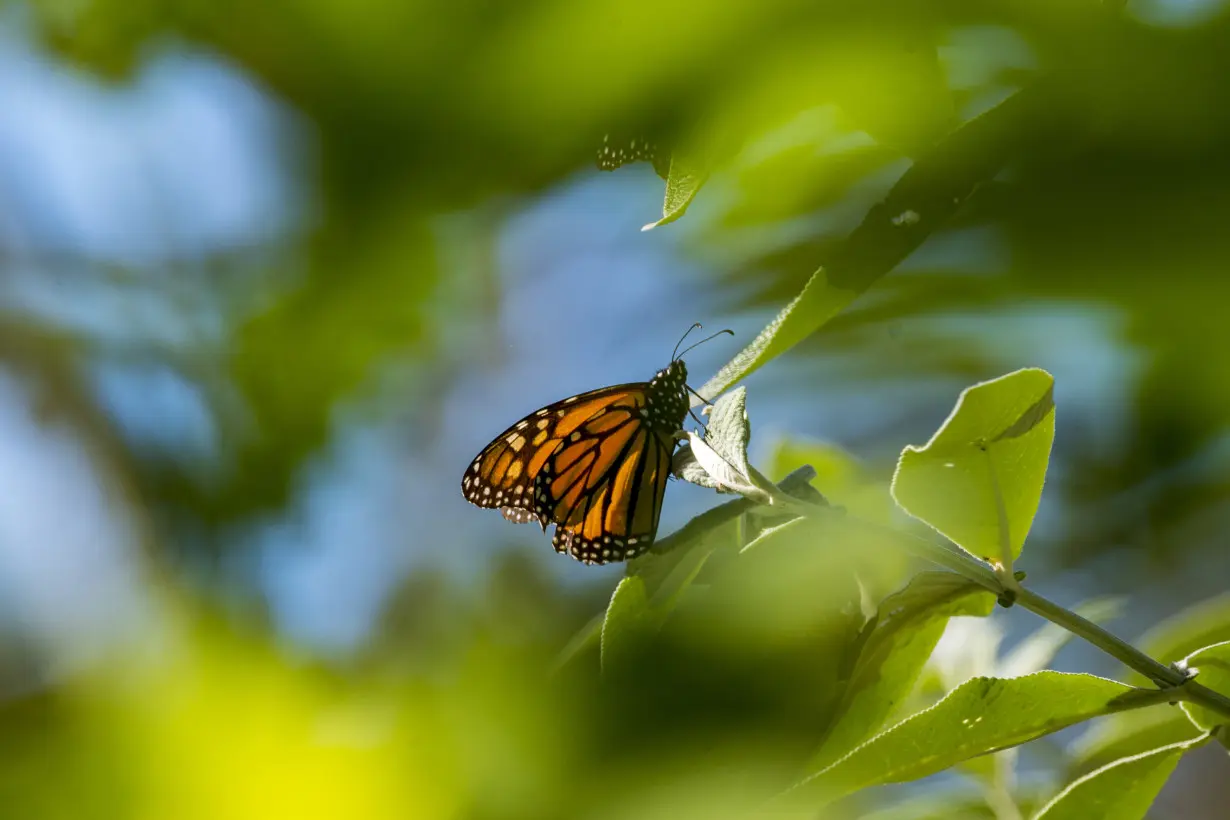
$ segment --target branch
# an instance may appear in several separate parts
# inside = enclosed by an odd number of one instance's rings
[[[1157,661],[1089,620],[1025,588],[1017,588],[1013,597],[1015,602],[1090,643],[1153,681],[1168,698],[1198,703],[1230,717],[1230,698],[1199,683],[1180,670]],[[850,518],[861,526],[888,537],[905,551],[960,574],[1001,597],[1007,591],[992,567],[951,544],[937,543],[884,526]],[[784,493],[752,467],[752,476],[758,491],[768,494],[773,505],[788,508],[802,516],[816,518],[841,514],[829,507],[813,504]]]

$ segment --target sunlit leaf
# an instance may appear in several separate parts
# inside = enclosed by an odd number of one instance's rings
[[[1019,555],[1039,504],[1054,435],[1053,377],[1040,369],[1026,369],[965,389],[947,420],[925,446],[908,446],[902,453],[892,485],[893,498],[912,516],[919,518],[974,555],[1003,558],[1001,544],[1010,549],[1012,559]]]
[[[689,467],[682,473],[694,483],[722,491],[753,489],[754,485],[746,473],[741,471],[729,460],[711,446],[705,438],[693,432],[688,432],[689,450],[701,472],[697,473],[694,468]]]
[[[1098,720],[1074,742],[1069,750],[1073,773],[1079,775],[1104,766],[1116,760],[1141,754],[1149,750],[1190,740],[1201,734],[1177,705],[1161,704],[1141,709],[1118,713]]]
[[[823,769],[848,752],[877,730],[892,711],[913,687],[923,667],[943,632],[949,617],[956,615],[988,615],[995,605],[995,598],[984,588],[954,573],[924,572],[913,579],[907,587],[882,601],[875,617],[864,627],[862,644],[837,721],[809,765],[814,770]]]
[[[1230,641],[1202,648],[1185,658],[1185,665],[1191,670],[1197,670],[1197,679],[1203,685],[1225,695],[1230,696]],[[1217,727],[1230,725],[1230,716],[1198,704],[1186,701],[1180,703],[1181,708],[1198,728],[1204,731],[1210,731]]]
[[[662,218],[644,226],[642,230],[650,230],[677,220],[684,214],[694,198],[709,176],[709,169],[706,162],[702,161],[698,155],[682,151],[677,151],[671,154],[670,166],[666,182]]]
[[[1230,640],[1230,594],[1223,594],[1195,604],[1166,619],[1149,630],[1134,642],[1144,653],[1164,663],[1177,662],[1203,647]],[[1143,683],[1144,677],[1132,671],[1129,678]]]
[[[1035,820],[1084,820],[1097,817],[1114,818],[1118,820],[1142,820],[1183,754],[1206,743],[1207,737],[1199,738],[1170,745],[1117,761],[1090,773],[1069,785],[1036,815]]]
[[[689,446],[684,457],[677,460],[675,470],[682,478],[696,484],[720,490],[751,488],[755,486],[751,478],[747,458],[747,448],[750,435],[750,427],[746,412],[746,389],[740,388],[721,396],[713,405],[704,434],[688,433]]]
[[[1090,675],[1047,672],[1014,679],[975,678],[960,686],[934,706],[911,717],[875,737],[799,785],[825,803],[873,785],[919,779],[975,756],[1015,746],[1099,715],[1106,714],[1149,701],[1154,693]]]

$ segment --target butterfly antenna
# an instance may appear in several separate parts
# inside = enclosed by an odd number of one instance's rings
[[[694,396],[702,401],[705,405],[713,406],[713,402],[707,399],[689,386],[685,385],[686,390]]]
[[[671,361],[674,361],[679,357],[675,355],[679,348],[690,333],[694,330],[703,327],[699,322],[694,322],[677,343],[672,353],[672,357]]]
[[[725,329],[715,333],[708,337],[697,342],[686,348],[671,360],[673,361],[681,357],[694,348],[721,335],[725,334],[734,335],[733,330]],[[695,328],[700,325],[694,325]]]

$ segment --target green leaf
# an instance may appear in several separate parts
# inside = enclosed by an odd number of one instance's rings
[[[711,446],[703,437],[693,432],[688,432],[688,449],[694,461],[685,464],[681,474],[693,483],[723,492],[735,491],[749,491],[755,489],[751,479]]]
[[[713,552],[723,547],[734,543],[735,525],[733,521],[707,530],[677,547],[663,552],[652,551],[639,556],[627,564],[627,575],[642,578],[652,605],[664,617],[673,607],[699,573]]]
[[[1176,705],[1161,704],[1151,707],[1119,713],[1099,720],[1073,743],[1069,751],[1073,765],[1070,771],[1078,775],[1097,769],[1115,760],[1139,754],[1159,747],[1193,739],[1199,736],[1200,732]]]
[[[701,513],[677,531],[656,544],[653,549],[627,562],[627,575],[642,577],[652,605],[664,618],[689,586],[713,552],[725,546],[734,546],[737,532],[735,521],[755,507],[751,501],[740,498]],[[799,470],[782,481],[779,487],[785,493],[796,496],[812,490],[806,483],[812,473],[808,470]]]
[[[754,488],[755,484],[751,477],[746,453],[750,434],[750,426],[746,412],[746,389],[740,388],[720,397],[712,407],[704,438],[693,433],[688,433],[690,459],[685,456],[675,468],[676,474],[692,483],[720,490]]]
[[[1187,668],[1197,671],[1199,683],[1220,693],[1230,695],[1230,641],[1203,648],[1189,655],[1185,661]],[[1219,712],[1192,702],[1181,702],[1180,706],[1195,726],[1207,732],[1219,727],[1230,724],[1230,717]]]
[[[751,475],[747,458],[747,450],[750,438],[750,424],[746,411],[746,388],[740,387],[718,398],[710,410],[705,439],[707,443],[743,475]]]
[[[997,815],[988,805],[984,794],[962,791],[937,794],[928,794],[888,806],[869,813],[859,815],[859,820],[997,820]]]
[[[708,179],[710,170],[708,163],[702,160],[699,153],[676,151],[671,154],[670,166],[666,182],[662,218],[656,221],[643,226],[642,230],[647,231],[674,221],[682,217],[699,190]]]
[[[820,771],[848,752],[877,730],[892,711],[912,689],[951,616],[960,615],[986,616],[994,609],[995,597],[982,587],[954,573],[942,572],[924,572],[913,578],[906,588],[887,597],[881,602],[876,615],[865,625],[861,638],[861,646],[836,723],[831,727],[809,767]]]
[[[716,396],[815,332],[934,234],[980,185],[994,177],[1013,153],[1048,97],[1040,89],[1024,89],[990,110],[969,121],[927,151],[903,174],[884,200],[872,208],[826,265],[813,274],[801,292],[741,351],[698,391],[705,397]]]
[[[771,475],[784,475],[802,465],[810,465],[816,472],[811,484],[821,491],[825,496],[838,503],[843,503],[842,493],[861,482],[863,468],[854,455],[836,445],[828,442],[790,439],[776,442],[769,462]]]
[[[978,755],[1009,748],[1091,718],[1151,702],[1157,694],[1094,676],[1047,671],[1016,679],[974,678],[957,688],[936,705],[910,717],[873,738],[833,764],[798,785],[824,802],[831,801],[869,786],[920,779]]]
[[[801,341],[840,312],[858,296],[859,292],[830,285],[825,270],[821,269],[813,274],[803,289],[751,343],[718,371],[698,392],[707,397],[717,395]]]
[[[602,626],[601,641],[601,665],[604,673],[619,666],[623,658],[630,654],[632,648],[657,632],[661,624],[661,617],[651,608],[644,580],[636,576],[627,576],[620,581],[613,594]]]
[[[1207,742],[1207,735],[1195,739],[1169,745],[1116,761],[1073,782],[1061,792],[1036,815],[1034,820],[1085,820],[1089,818],[1114,818],[1118,820],[1141,820],[1184,753]]]
[[[1230,592],[1198,603],[1161,622],[1140,637],[1135,643],[1146,654],[1164,663],[1177,662],[1199,649],[1230,639]],[[1143,683],[1146,679],[1138,673],[1132,673],[1128,679]]]
[[[557,672],[582,657],[586,652],[590,651],[596,646],[600,648],[601,637],[605,619],[605,613],[596,616],[576,633],[560,651],[556,657],[552,667],[553,671]]]
[[[771,476],[781,476],[804,464],[812,466],[817,473],[811,484],[833,504],[843,507],[858,518],[888,524],[895,509],[886,490],[886,482],[871,477],[855,457],[840,447],[826,442],[801,441],[792,439],[777,443],[769,460]]]
[[[1054,435],[1053,377],[1041,369],[1024,369],[963,390],[950,416],[925,446],[908,446],[902,453],[892,484],[893,497],[902,508],[978,557],[997,557],[1003,565],[1019,555],[1039,504]]]
[[[693,484],[722,492],[730,492],[724,486],[720,486],[718,481],[714,479],[696,457],[696,453],[691,446],[691,434],[688,443],[677,450],[672,459],[672,473],[680,479]]]

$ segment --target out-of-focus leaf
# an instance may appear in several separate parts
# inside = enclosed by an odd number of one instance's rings
[[[1114,818],[1118,820],[1139,820],[1143,818],[1183,754],[1208,742],[1207,736],[1166,746],[1117,761],[1086,775],[1065,788],[1035,816],[1035,820],[1086,820],[1090,818]]]
[[[1047,623],[1019,643],[1001,662],[996,674],[1002,677],[1018,677],[1042,670],[1051,662],[1058,651],[1074,637],[1073,633],[1055,624]],[[1095,623],[1099,623],[1116,618],[1122,611],[1126,599],[1117,595],[1088,600],[1072,608],[1074,612]]]
[[[596,616],[573,636],[560,652],[555,661],[554,668],[558,670],[572,662],[594,647],[601,649],[602,635],[607,613],[603,614]]]
[[[1164,663],[1177,662],[1203,647],[1230,640],[1230,594],[1223,594],[1191,606],[1166,619],[1152,628],[1134,642],[1144,653]],[[1144,683],[1145,677],[1131,671],[1128,680]]]
[[[753,341],[715,374],[698,392],[705,397],[716,396],[815,332],[913,251],[948,219],[980,184],[998,172],[1025,131],[1024,124],[1036,115],[1037,93],[1029,90],[1019,93],[961,127],[926,153],[905,173],[882,202],[875,206],[825,267],[815,272],[801,291]]]
[[[985,618],[969,618],[961,617],[950,620],[944,633],[928,661],[915,692],[921,698],[915,711],[931,704],[969,679],[977,677],[996,677],[1000,647],[1003,641],[1003,629],[997,621]]]
[[[641,577],[645,582],[647,594],[655,607],[668,610],[688,587],[704,565],[713,551],[733,542],[735,520],[753,508],[754,503],[746,499],[737,499],[703,513],[656,545],[654,549],[627,562],[627,574]],[[799,470],[779,483],[779,488],[785,493],[794,495],[808,489],[807,480],[813,473],[809,470]]]
[[[862,468],[854,456],[836,445],[825,442],[802,441],[791,439],[777,442],[770,459],[771,475],[783,475],[796,468],[806,464],[814,468],[816,474],[811,483],[827,497],[837,503],[844,504],[843,493],[858,481]]]
[[[858,69],[833,72],[838,103],[852,125],[910,156],[916,156],[929,147],[955,124],[953,99],[938,57],[934,33],[909,21],[905,19],[879,22],[861,36],[855,31],[828,57],[840,66],[859,65]]]
[[[661,617],[651,607],[643,579],[636,576],[625,576],[618,584],[613,594],[603,622],[601,634],[601,662],[604,672],[617,668],[623,658],[639,643],[655,634],[661,623]]]
[[[879,523],[888,523],[894,509],[886,482],[867,475],[863,466],[852,454],[837,446],[829,443],[789,439],[778,442],[769,459],[771,475],[782,475],[804,464],[812,466],[817,473],[811,484],[833,504],[844,508],[857,517]]]
[[[1188,656],[1184,661],[1189,669],[1198,670],[1198,679],[1201,684],[1230,697],[1230,640],[1200,649]],[[1179,704],[1195,726],[1204,731],[1211,731],[1217,727],[1230,725],[1230,716],[1195,703],[1184,701]]]
[[[234,479],[219,504],[221,514],[243,513],[285,500],[294,471],[326,442],[339,404],[374,382],[380,367],[424,342],[426,302],[436,282],[433,239],[420,215],[409,214],[369,228],[363,256],[353,251],[343,260],[337,252],[317,261],[310,277],[271,300],[267,309],[249,318],[238,330],[229,365],[252,419],[252,435],[244,437],[235,461]],[[330,268],[344,263],[345,276]]]
[[[809,765],[812,770],[822,770],[847,753],[879,728],[893,709],[912,688],[952,615],[988,615],[995,606],[995,597],[982,587],[954,573],[924,572],[914,578],[907,587],[882,601],[876,616],[864,626],[860,649],[837,720]]]
[[[1014,679],[975,678],[960,686],[934,706],[885,731],[795,787],[809,790],[819,801],[828,802],[872,785],[913,780],[930,775],[977,755],[1009,748],[1091,718],[1127,708],[1154,698],[1154,693],[1090,675],[1047,672]]]
[[[919,518],[974,555],[998,557],[1002,563],[1009,563],[1000,546],[1004,544],[1014,558],[1019,555],[1039,504],[1054,436],[1053,377],[1041,369],[1024,369],[964,390],[949,417],[925,446],[909,446],[903,451],[892,484],[893,497],[910,515]]]
[[[988,805],[984,795],[965,792],[945,793],[929,795],[908,800],[858,816],[858,820],[998,820],[995,811]]]
[[[644,226],[642,230],[647,231],[677,220],[684,214],[694,198],[709,176],[709,167],[696,155],[677,151],[671,154],[670,167],[666,182],[662,218]]]
[[[762,530],[757,536],[742,547],[741,552],[745,552],[761,548],[772,543],[775,539],[798,536],[808,526],[809,522],[806,518],[796,518],[787,522]]]
[[[733,542],[735,526],[733,522],[717,525],[693,537],[678,538],[678,546],[663,552],[650,551],[630,561],[627,566],[627,574],[639,577],[645,581],[647,593],[655,606],[668,607],[684,592],[699,572],[713,551]]]
[[[1197,738],[1201,733],[1176,705],[1160,704],[1146,708],[1118,713],[1098,720],[1074,742],[1069,750],[1072,762],[1072,773],[1078,776],[1106,765],[1116,760],[1137,755],[1161,747]]]

